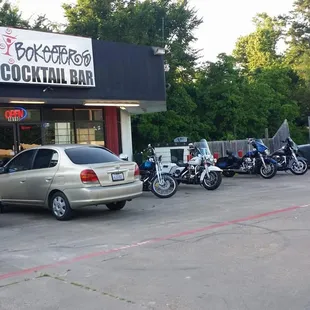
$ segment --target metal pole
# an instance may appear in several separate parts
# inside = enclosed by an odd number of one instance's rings
[[[266,145],[270,148],[269,141],[269,132],[268,128],[265,128],[265,141]]]

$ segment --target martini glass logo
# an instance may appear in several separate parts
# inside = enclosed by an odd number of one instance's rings
[[[9,64],[13,64],[15,62],[11,54],[11,49],[12,45],[16,42],[17,38],[18,37],[13,36],[12,33],[12,29],[8,28],[7,28],[4,34],[2,34],[3,43],[0,44],[0,49],[4,51],[3,54],[3,55],[8,56],[10,57],[8,61]]]

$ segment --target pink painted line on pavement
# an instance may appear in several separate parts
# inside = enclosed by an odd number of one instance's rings
[[[21,276],[50,268],[54,268],[60,266],[90,259],[95,257],[107,255],[113,253],[119,252],[123,250],[130,249],[142,246],[148,244],[152,244],[168,240],[174,238],[179,238],[185,236],[193,235],[199,233],[208,231],[219,228],[249,221],[271,216],[308,207],[310,206],[310,205],[295,206],[283,209],[280,209],[264,213],[224,222],[218,223],[208,226],[196,229],[185,231],[178,233],[152,239],[145,241],[107,250],[89,253],[84,255],[75,257],[71,259],[62,260],[58,262],[34,267],[20,270],[0,275],[0,281],[6,279]]]

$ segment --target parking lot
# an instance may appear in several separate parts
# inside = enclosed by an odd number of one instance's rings
[[[84,209],[78,212],[73,220],[68,222],[57,222],[47,210],[14,208],[0,215],[0,310],[88,309],[92,310],[115,309],[165,309],[216,310],[271,309],[287,310],[310,309],[309,284],[308,276],[310,265],[310,193],[309,189],[310,173],[300,177],[284,173],[279,173],[273,180],[265,180],[257,176],[237,176],[231,179],[223,178],[223,183],[217,191],[207,191],[201,187],[181,185],[176,195],[169,199],[158,199],[150,193],[144,193],[142,197],[131,202],[120,212],[109,212],[105,207]]]

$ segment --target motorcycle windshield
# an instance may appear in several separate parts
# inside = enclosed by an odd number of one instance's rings
[[[258,152],[262,153],[268,149],[268,148],[263,142],[261,139],[255,139],[256,148]]]
[[[201,154],[201,155],[206,156],[212,157],[212,156],[208,143],[205,139],[203,139],[199,142],[196,142],[195,145],[199,150]]]
[[[295,152],[299,151],[298,150],[298,146],[289,136],[288,140],[290,145]]]

